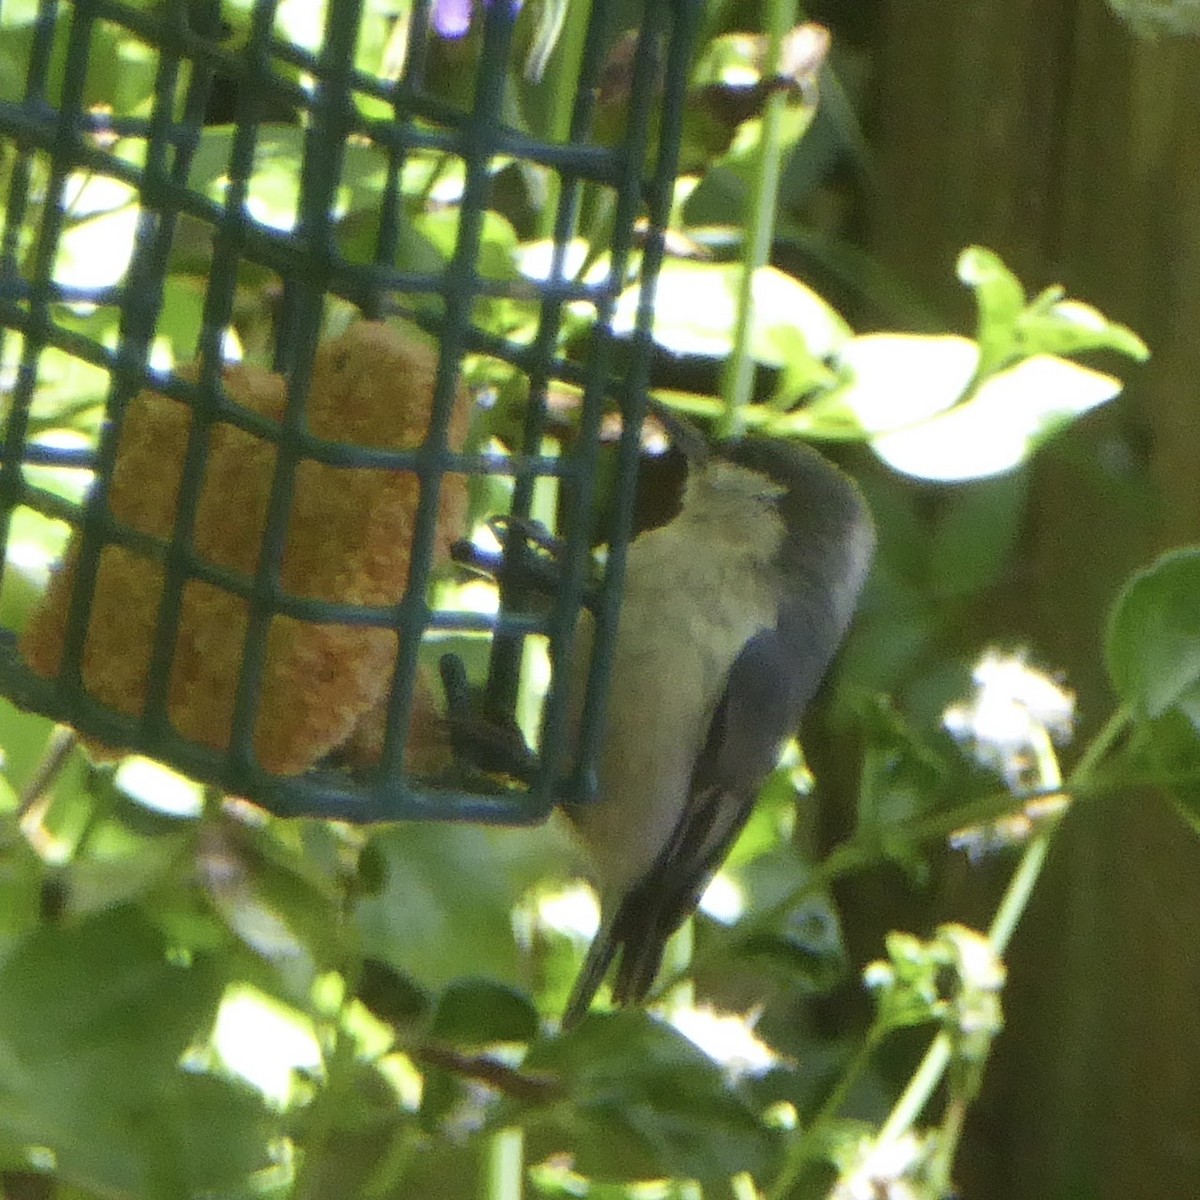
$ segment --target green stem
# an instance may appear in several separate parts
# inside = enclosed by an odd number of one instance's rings
[[[933,1092],[937,1088],[952,1057],[952,1040],[948,1032],[943,1031],[937,1035],[903,1093],[877,1135],[876,1144],[881,1145],[901,1138],[919,1118]]]
[[[420,1152],[421,1144],[421,1135],[406,1123],[399,1123],[390,1146],[373,1176],[364,1185],[362,1194],[365,1200],[382,1200],[402,1194],[401,1189],[402,1181]]]
[[[1124,733],[1133,716],[1125,708],[1115,712],[1081,757],[1065,788],[1055,786],[1014,793],[1006,790],[893,828],[885,842],[873,835],[855,836],[831,850],[796,887],[776,903],[738,924],[736,935],[740,942],[774,926],[805,899],[828,888],[836,880],[895,859],[897,846],[912,850],[927,843],[941,841],[960,829],[998,820],[1037,800],[1067,793],[1073,802],[1108,793],[1113,790],[1143,787],[1169,788],[1200,784],[1200,772],[1130,774],[1114,780],[1092,779],[1093,769]],[[708,943],[709,949],[699,951],[690,971],[722,952],[723,940]],[[654,988],[654,997],[667,994],[683,980],[681,973],[673,973]]]
[[[776,90],[768,99],[764,110],[758,168],[754,175],[749,198],[743,254],[743,271],[740,279],[732,353],[722,381],[723,412],[717,424],[717,435],[723,438],[738,436],[743,428],[741,409],[750,401],[754,379],[754,361],[751,354],[751,338],[753,326],[753,285],[758,270],[768,262],[775,226],[779,184],[784,150],[784,120],[788,98],[782,90]],[[778,75],[784,36],[798,22],[797,0],[765,0],[767,47],[762,73],[766,80]]]
[[[55,725],[50,734],[40,757],[19,793],[17,811],[19,819],[24,819],[38,803],[44,799],[57,782],[71,755],[78,744],[78,738],[70,727],[63,725]]]
[[[523,1133],[517,1128],[501,1130],[491,1135],[487,1140],[484,1153],[482,1193],[485,1200],[521,1200],[523,1192],[524,1158]]]
[[[1044,865],[1052,836],[1059,822],[1059,818],[1054,818],[1035,836],[1027,847],[1001,901],[988,932],[988,937],[999,957],[1005,952],[1017,925],[1027,906]]]
[[[1058,789],[1039,789],[1034,792],[1016,795],[1010,792],[999,793],[897,827],[885,842],[873,834],[853,837],[832,850],[799,885],[778,902],[751,918],[738,932],[748,937],[776,924],[806,898],[826,888],[834,881],[850,873],[867,869],[895,858],[897,846],[911,849],[932,841],[941,841],[961,828],[997,820],[1017,810],[1034,799],[1057,794]]]
[[[333,1043],[325,1060],[325,1085],[305,1114],[305,1122],[300,1142],[302,1153],[292,1192],[293,1196],[307,1200],[319,1194],[322,1171],[328,1164],[327,1157],[354,1087],[356,1046],[354,1039],[344,1028],[345,1004],[344,1000],[342,1009],[333,1019],[331,1026]]]
[[[1027,847],[1002,899],[988,932],[989,941],[998,957],[1003,955],[1026,908],[1045,863],[1051,840],[1061,821],[1059,817],[1046,822]],[[953,1057],[953,1043],[949,1033],[943,1030],[934,1040],[908,1086],[878,1134],[877,1143],[882,1144],[900,1137],[916,1122],[942,1078]],[[1116,711],[1090,744],[1072,773],[1069,785],[1083,785],[1123,733],[1131,718],[1130,710],[1123,708]],[[1058,763],[1048,736],[1044,734],[1035,749],[1042,790],[1056,791],[1062,784]],[[941,1169],[948,1173],[949,1163],[939,1155]],[[953,1144],[946,1144],[941,1150],[953,1154]]]
[[[885,843],[873,835],[853,837],[830,851],[801,882],[779,901],[742,921],[736,929],[736,938],[742,942],[773,927],[807,898],[825,890],[836,880],[896,858],[895,847],[913,848],[929,842],[943,840],[958,829],[1000,819],[1036,799],[1058,794],[1059,788],[1038,790],[1017,794],[1005,791],[897,827]],[[688,973],[694,973],[697,965],[722,952],[723,940],[708,943],[709,948],[698,952]],[[667,994],[681,982],[686,974],[673,972],[654,988],[654,998]]]
[[[760,1195],[752,1177],[747,1173],[741,1173],[731,1179],[730,1184],[730,1190],[733,1200],[760,1200]]]
[[[937,1157],[931,1167],[930,1176],[934,1194],[938,1196],[952,1195],[952,1166],[962,1134],[969,1105],[965,1098],[953,1097],[948,1104],[939,1136]]]
[[[824,1103],[800,1134],[789,1146],[786,1162],[768,1194],[768,1200],[781,1200],[791,1194],[805,1166],[820,1150],[826,1129],[835,1120],[851,1090],[863,1073],[882,1038],[882,1028],[878,1020],[868,1031]]]
[[[872,1055],[882,1040],[883,1028],[873,1025],[823,1104],[809,1124],[803,1140],[811,1142],[839,1113],[851,1090],[865,1071]]]
[[[549,140],[565,144],[569,139],[578,77],[591,16],[592,0],[572,0],[568,17],[564,22],[542,79],[536,86],[551,99],[547,133]],[[541,238],[553,237],[559,198],[559,176],[552,171],[546,170],[547,191],[537,219],[538,233]]]
[[[1018,922],[1025,910],[1044,865],[1051,837],[1061,818],[1056,818],[1045,823],[1028,845],[1010,882],[990,926],[988,936],[997,956],[1003,956]],[[1062,784],[1061,771],[1049,735],[1043,728],[1036,729],[1035,750],[1040,781],[1045,787],[1056,788]]]
[[[1085,788],[1091,782],[1090,777],[1133,721],[1134,715],[1129,706],[1121,706],[1109,718],[1101,729],[1092,740],[1070,774],[1069,784],[1072,789]]]

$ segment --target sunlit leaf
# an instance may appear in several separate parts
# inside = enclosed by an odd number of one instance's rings
[[[1026,292],[1018,278],[1007,268],[998,255],[982,247],[974,246],[962,251],[957,264],[957,272],[961,281],[974,289],[979,310],[977,336],[981,347],[980,372],[986,374],[1004,365],[1012,353],[1016,322],[1026,306]]]
[[[92,471],[75,467],[31,465],[25,468],[26,479],[30,484],[51,494],[67,500],[76,506],[80,506],[91,485],[93,478]],[[45,432],[36,438],[30,439],[30,443],[53,453],[58,452],[84,451],[94,447],[94,440],[74,430],[58,429]]]
[[[58,255],[54,268],[54,280],[70,288],[89,289],[103,288],[118,283],[125,275],[132,255],[139,214],[132,189],[113,180],[93,177],[80,189],[80,196],[73,208],[81,216],[65,229],[59,242]]]
[[[804,412],[816,433],[862,432],[873,434],[916,425],[952,407],[964,393],[974,374],[978,360],[978,348],[974,342],[963,337],[890,334],[874,334],[851,338],[838,350],[839,365],[851,374],[849,383],[805,407]]]
[[[1193,0],[1107,0],[1108,8],[1129,25],[1137,36],[1151,42],[1157,41],[1162,36],[1187,36],[1194,37],[1200,34],[1200,9]]]
[[[732,351],[742,267],[738,264],[671,260],[665,265],[657,285],[653,334],[657,343],[674,354],[725,359]],[[750,353],[757,362],[776,367],[785,365],[794,351],[794,336],[797,331],[802,335],[809,354],[820,359],[836,353],[851,331],[841,316],[820,296],[798,280],[769,265],[756,271],[753,286],[754,319],[751,327]],[[633,332],[640,298],[640,287],[626,290],[619,299],[613,319],[614,332],[625,335]]]
[[[715,170],[732,171],[745,185],[749,185],[758,163],[764,134],[764,122],[762,117],[754,117],[743,122],[736,131],[728,152],[713,165]],[[794,104],[786,107],[780,120],[780,140],[781,152],[788,155],[809,129],[816,109],[809,104]]]
[[[40,6],[37,0],[12,0],[0,9],[0,30],[6,30],[34,23],[38,15]]]
[[[249,985],[237,984],[227,989],[220,1002],[212,1034],[213,1049],[229,1075],[241,1079],[275,1104],[283,1106],[292,1097],[295,1071],[318,1072],[324,1063],[311,1019]]]
[[[996,475],[1019,466],[1043,442],[1075,418],[1119,394],[1122,384],[1117,378],[1051,356],[1037,356],[985,381],[969,401],[917,426],[882,434],[871,442],[876,453],[895,470],[922,478],[951,482]]]
[[[736,33],[715,37],[708,41],[698,59],[692,75],[693,86],[722,86],[732,88],[749,88],[761,82],[766,39],[762,35]]]
[[[1003,262],[999,255],[985,247],[969,246],[961,252],[956,264],[956,272],[963,283],[979,291],[983,297],[982,303],[988,312],[1000,318],[1011,319],[1024,308],[1026,301],[1025,289],[1016,276]]]
[[[480,235],[481,241],[475,269],[482,278],[506,280],[516,276],[517,237],[510,223],[499,214],[489,211],[484,213]],[[419,236],[426,238],[448,262],[453,256],[459,232],[458,210],[449,208],[439,208],[418,216],[413,223],[413,228]]]

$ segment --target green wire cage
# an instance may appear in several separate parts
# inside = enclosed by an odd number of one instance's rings
[[[693,0],[476,0],[0,0],[0,402],[4,417],[0,470],[0,689],[15,704],[70,726],[94,746],[133,750],[283,814],[365,821],[412,818],[537,821],[564,795],[583,795],[600,732],[606,671],[632,517],[655,280],[673,190],[687,72],[703,6]],[[471,644],[486,712],[512,714],[524,642],[543,635],[553,650],[532,772],[519,782],[478,786],[413,765],[419,710],[442,700],[427,678],[430,647]],[[474,517],[503,512],[515,546],[545,481],[552,482],[565,541],[549,598],[535,604],[520,583],[502,582],[494,611],[438,599],[447,530],[467,496]],[[603,417],[621,413],[604,538],[611,545],[595,597],[597,630],[580,733],[568,739],[566,684],[576,621],[592,571]],[[495,267],[496,247],[513,235],[501,212],[521,211],[543,261],[518,272]],[[297,754],[269,751],[262,730],[321,726]],[[573,437],[548,439],[550,408],[568,396]],[[364,736],[371,746],[356,759],[345,747]]]

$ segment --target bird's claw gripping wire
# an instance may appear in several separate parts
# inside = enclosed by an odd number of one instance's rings
[[[451,547],[451,557],[461,567],[483,577],[493,580],[502,587],[514,586],[546,596],[555,594],[560,586],[562,573],[561,562],[565,549],[564,543],[537,521],[505,515],[496,515],[485,523],[502,549],[486,550],[465,539],[460,539]]]
[[[452,750],[457,761],[482,772],[507,776],[530,785],[538,769],[538,757],[529,747],[516,722],[508,715],[479,712],[470,688],[464,663],[458,655],[449,653],[440,658],[439,669],[446,700],[446,719]]]

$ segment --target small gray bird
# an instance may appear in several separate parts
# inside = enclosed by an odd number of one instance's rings
[[[792,442],[749,438],[718,446],[708,460],[691,468],[680,513],[666,525],[639,535],[629,550],[595,802],[570,806],[569,815],[589,854],[601,900],[601,923],[564,1014],[564,1028],[580,1020],[618,955],[613,997],[620,1005],[644,999],[657,973],[666,941],[690,913],[744,825],[764,781],[815,692],[846,632],[872,559],[875,528],[856,484],[811,448]],[[580,662],[587,662],[592,626],[586,613],[580,624]]]

